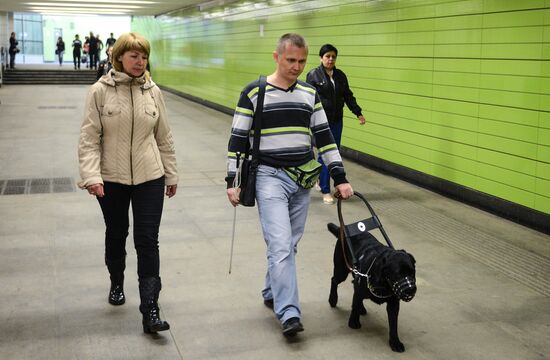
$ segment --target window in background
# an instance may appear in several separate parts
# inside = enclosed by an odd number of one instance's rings
[[[42,15],[38,14],[22,13],[14,13],[14,30],[16,33],[16,37],[19,43],[18,47],[21,51],[18,55],[18,62],[23,63],[43,63],[43,46],[42,23]]]

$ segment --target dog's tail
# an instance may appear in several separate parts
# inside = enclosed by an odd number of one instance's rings
[[[327,226],[328,231],[331,232],[337,239],[339,236],[340,227],[333,223],[328,223]]]

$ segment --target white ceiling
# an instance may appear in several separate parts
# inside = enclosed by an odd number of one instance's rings
[[[0,11],[17,12],[35,12],[44,14],[59,15],[93,14],[106,15],[115,15],[119,16],[128,15],[158,15],[186,7],[199,6],[206,8],[221,5],[228,2],[223,0],[135,0],[0,0]]]

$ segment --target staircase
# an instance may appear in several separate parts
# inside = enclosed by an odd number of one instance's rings
[[[4,69],[3,76],[2,85],[27,85],[48,84],[85,84],[87,85],[95,83],[96,79],[96,71],[87,69],[73,70],[34,69]]]

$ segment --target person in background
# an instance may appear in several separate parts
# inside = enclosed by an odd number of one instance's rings
[[[100,41],[100,37],[98,33],[96,36],[97,44],[97,58],[96,60],[98,65],[101,60],[101,50],[105,47],[101,39]]]
[[[308,49],[304,38],[298,34],[290,33],[281,37],[272,55],[276,65],[276,71],[268,76],[261,122],[261,131],[259,147],[260,164],[257,170],[256,185],[256,199],[265,242],[267,246],[267,271],[262,295],[265,305],[273,310],[281,324],[283,336],[291,337],[304,330],[301,320],[301,310],[299,302],[295,255],[298,243],[303,235],[310,201],[310,189],[303,188],[290,178],[284,168],[303,165],[314,159],[312,144],[313,137],[336,184],[336,188],[343,199],[353,196],[353,189],[347,180],[341,157],[330,132],[326,116],[314,87],[298,79],[306,64]],[[241,92],[233,120],[228,148],[227,169],[227,196],[233,206],[238,206],[240,189],[233,184],[237,171],[237,154],[244,154],[248,149],[251,130],[254,126],[258,95],[259,79],[248,84]]]
[[[59,65],[62,66],[63,61],[63,57],[65,49],[65,44],[61,36],[59,36],[56,45],[56,51],[55,51],[58,57]]]
[[[82,41],[78,38],[78,34],[77,33],[74,37],[73,44],[72,43],[73,51],[73,56],[74,68],[76,71],[77,67],[80,69],[80,52],[82,49]]]
[[[112,55],[112,47],[108,47],[106,51],[107,58],[99,62],[96,79],[97,78],[98,81],[103,75],[105,75],[111,70],[112,66],[112,59],[111,61]],[[147,72],[148,71],[150,70],[146,68]]]
[[[16,55],[19,51],[18,47],[17,49],[18,42],[16,39],[16,33],[12,32],[9,39],[9,44],[10,44],[8,52],[9,52],[10,60],[9,65],[10,69],[15,69],[15,59]]]
[[[90,32],[89,39],[89,51],[88,49],[89,57],[89,66],[90,70],[95,69],[97,70],[97,61],[98,43],[97,39],[94,35],[93,32]]]
[[[89,41],[89,36],[85,36],[85,40],[83,46],[83,51],[82,62],[86,63],[86,68],[90,67],[89,66],[90,61],[89,50],[89,45],[90,39]]]
[[[315,87],[320,98],[327,117],[330,128],[338,148],[340,148],[343,125],[343,105],[346,104],[352,113],[356,115],[361,125],[365,125],[365,119],[362,114],[362,110],[357,103],[355,97],[350,89],[346,75],[340,70],[335,67],[338,51],[332,44],[325,44],[320,49],[319,54],[321,63],[319,67],[313,69],[307,74],[306,81]],[[323,203],[331,205],[334,201],[330,189],[330,177],[328,169],[324,163],[320,155],[318,159],[323,165],[319,180],[319,185],[318,189],[323,193]]]
[[[168,122],[164,100],[160,89],[151,79],[145,67],[150,53],[150,43],[139,34],[132,32],[121,35],[112,50],[113,69],[90,87],[86,102],[84,119],[81,127],[78,151],[81,177],[78,186],[96,198],[101,208],[105,222],[105,262],[110,275],[111,283],[107,301],[114,306],[126,303],[123,288],[126,260],[126,240],[129,228],[129,206],[132,205],[134,245],[137,253],[137,268],[143,331],[148,334],[170,329],[170,325],[161,319],[158,300],[161,287],[159,246],[158,236],[165,194],[169,199],[176,194],[178,177],[174,143]]]
[[[114,38],[112,31],[110,34],[110,37],[107,39],[105,44],[107,48],[111,47],[115,44],[116,40],[116,38]]]
[[[74,69],[80,69],[81,59],[81,55],[82,43],[80,39],[78,34],[76,34],[72,44],[73,50],[73,55]]]

